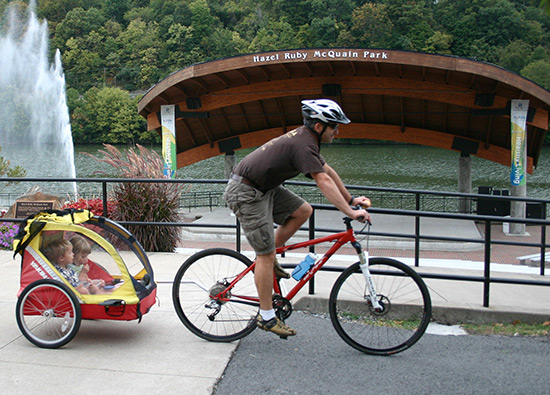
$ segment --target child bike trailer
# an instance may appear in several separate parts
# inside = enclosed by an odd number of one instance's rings
[[[143,248],[131,233],[117,223],[86,210],[70,210],[58,211],[50,210],[30,216],[22,225],[14,243],[14,255],[21,254],[20,288],[17,295],[16,314],[17,323],[24,336],[35,345],[46,348],[58,348],[70,342],[78,332],[82,319],[103,320],[140,320],[156,301],[156,286],[151,265]],[[51,258],[54,245],[73,250],[68,256],[75,260],[67,265],[66,259],[53,262]],[[76,240],[86,247],[77,246]]]

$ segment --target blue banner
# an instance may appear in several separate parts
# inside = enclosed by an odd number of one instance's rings
[[[517,186],[526,184],[526,167],[527,163],[526,150],[526,123],[529,104],[529,100],[512,100],[511,109],[511,172],[510,177],[511,181],[511,185]]]

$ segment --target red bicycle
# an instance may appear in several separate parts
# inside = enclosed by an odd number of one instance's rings
[[[296,295],[343,245],[351,243],[360,260],[343,271],[333,285],[328,302],[331,321],[339,336],[349,345],[362,352],[377,355],[390,355],[403,351],[417,342],[425,332],[431,317],[431,301],[428,289],[421,277],[410,267],[394,259],[379,257],[368,258],[368,254],[357,240],[352,225],[352,219],[345,217],[346,231],[278,248],[278,254],[322,243],[333,243],[326,252],[287,293],[282,292],[281,281],[294,281],[274,279],[273,304],[279,319],[286,320],[292,313],[291,301]],[[173,303],[180,319],[187,328],[196,335],[209,341],[228,342],[239,339],[251,333],[256,327],[255,319],[260,307],[253,274],[255,263],[242,254],[232,250],[221,248],[212,248],[196,253],[186,260],[176,274],[172,292]]]

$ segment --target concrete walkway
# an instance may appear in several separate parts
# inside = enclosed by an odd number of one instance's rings
[[[31,344],[21,333],[17,325],[15,315],[16,296],[19,286],[20,258],[13,260],[11,252],[0,252],[0,268],[3,278],[0,295],[0,387],[5,394],[42,394],[47,393],[68,394],[72,393],[93,394],[104,393],[115,394],[144,393],[159,394],[210,394],[214,384],[222,374],[237,344],[210,343],[202,340],[190,333],[181,323],[174,310],[171,298],[171,282],[177,270],[186,257],[182,254],[152,253],[150,257],[158,281],[158,302],[139,324],[135,321],[126,322],[110,321],[83,321],[76,337],[65,347],[54,350],[42,349]]]
[[[55,350],[42,349],[33,345],[22,336],[15,319],[16,294],[19,287],[20,258],[13,260],[11,252],[0,251],[0,269],[3,275],[3,285],[0,289],[0,386],[8,394],[71,393],[96,394],[100,392],[112,394],[140,393],[145,392],[170,394],[175,393],[210,394],[236,348],[237,343],[209,343],[191,334],[178,319],[171,301],[171,283],[178,268],[192,252],[210,246],[225,245],[230,249],[234,243],[227,234],[189,228],[183,231],[194,237],[192,242],[187,239],[177,253],[149,253],[158,286],[158,302],[141,322],[83,321],[76,338],[63,348]],[[545,321],[550,319],[550,287],[491,284],[491,303],[489,308],[482,307],[482,284],[461,281],[427,280],[431,292],[435,318],[442,323],[454,323],[462,321],[484,322],[507,321]],[[320,312],[326,310],[326,297],[337,274],[318,273],[316,283],[317,294],[309,296],[303,289],[293,308]],[[423,273],[454,273],[481,276],[479,263],[472,261],[423,259],[418,272]],[[495,263],[493,267],[495,277],[529,278],[548,281],[548,276],[541,278],[535,269],[517,265],[502,265]],[[471,235],[478,231],[470,225],[458,231],[456,223],[432,228],[434,232],[461,232]],[[231,221],[230,213],[216,212],[200,219],[206,223]],[[331,265],[349,265],[353,258],[342,254]],[[295,264],[300,259],[300,255],[287,254],[282,263]],[[381,223],[390,230],[391,222],[375,219],[375,224]],[[326,224],[341,221],[324,217]]]

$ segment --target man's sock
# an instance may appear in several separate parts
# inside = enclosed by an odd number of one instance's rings
[[[276,316],[274,309],[266,310],[261,310],[260,308],[260,314],[262,318],[264,321],[268,321],[270,320]]]

